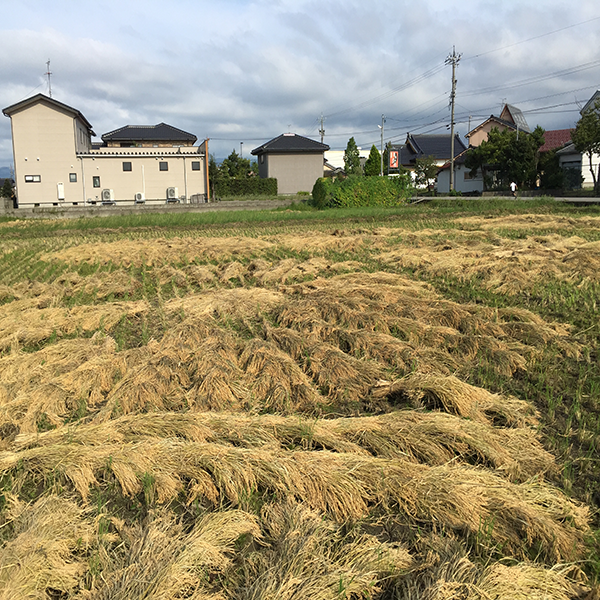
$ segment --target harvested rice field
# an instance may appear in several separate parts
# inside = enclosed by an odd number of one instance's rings
[[[74,222],[42,220],[0,222],[0,599],[404,600],[597,599],[600,574],[600,364],[600,212],[593,208],[565,208],[546,202],[457,201],[373,213],[264,213],[264,220],[209,223],[194,215],[168,220],[158,215],[139,222],[124,217]]]

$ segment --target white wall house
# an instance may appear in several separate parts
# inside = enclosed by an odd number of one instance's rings
[[[181,202],[205,202],[208,198],[207,140],[199,146],[189,145],[196,137],[166,125],[125,128],[106,134],[111,139],[100,147],[93,146],[91,139],[95,135],[90,124],[80,111],[41,94],[3,109],[3,114],[11,119],[16,191],[19,207],[50,206],[69,206],[115,202],[119,204]]]

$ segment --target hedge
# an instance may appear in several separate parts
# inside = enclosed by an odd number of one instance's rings
[[[312,197],[310,204],[320,209],[334,207],[385,206],[394,206],[405,203],[410,195],[410,180],[408,176],[403,175],[399,177],[376,177],[350,176],[342,180],[333,180],[329,178],[321,178],[316,181],[312,191]]]
[[[273,178],[268,178],[250,177],[248,178],[233,178],[221,179],[214,182],[213,192],[217,197],[232,196],[257,195],[265,195],[276,196],[278,192],[277,189],[277,179]]]

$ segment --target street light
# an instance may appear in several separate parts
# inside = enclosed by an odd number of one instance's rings
[[[385,117],[382,113],[382,124],[377,126],[381,131],[381,147],[380,158],[381,162],[380,171],[380,176],[383,176],[383,157],[384,149],[383,151],[384,137],[384,129]]]

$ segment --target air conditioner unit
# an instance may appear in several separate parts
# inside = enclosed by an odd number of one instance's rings
[[[103,189],[101,194],[102,202],[114,202],[114,193],[113,189]]]
[[[176,187],[171,187],[167,188],[167,200],[178,200],[178,188]]]
[[[145,201],[145,194],[141,192],[135,194],[135,203],[144,203]]]

